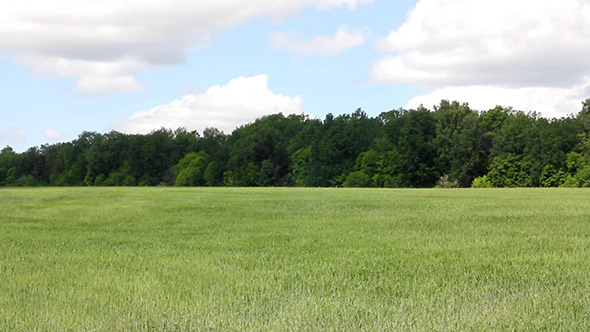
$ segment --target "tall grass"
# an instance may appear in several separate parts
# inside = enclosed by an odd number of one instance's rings
[[[416,190],[239,188],[47,188],[0,190],[0,331],[100,330],[150,330],[171,331],[204,330],[567,330],[590,331],[590,190],[571,189]]]

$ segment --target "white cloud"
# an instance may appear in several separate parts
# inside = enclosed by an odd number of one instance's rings
[[[526,88],[506,88],[490,86],[470,86],[450,87],[437,89],[429,93],[412,98],[406,105],[406,109],[414,109],[421,105],[430,109],[435,105],[439,105],[441,100],[454,100],[462,102],[467,102],[472,109],[481,111],[488,110],[496,106],[512,107],[517,110],[540,112],[544,117],[557,118],[571,114],[575,114],[581,110],[581,103],[588,95],[590,85],[569,88],[538,87]]]
[[[51,141],[57,141],[62,139],[66,137],[66,135],[60,132],[50,128],[45,130],[44,129],[44,134],[45,138]]]
[[[471,92],[486,100],[497,96],[495,103],[522,102],[522,108],[542,107],[542,100],[554,103],[560,113],[566,112],[566,100],[577,96],[581,86],[585,86],[590,76],[590,62],[586,59],[590,51],[590,2],[583,0],[565,0],[561,1],[543,0],[500,0],[496,1],[476,0],[420,0],[416,6],[408,15],[405,23],[378,43],[378,49],[392,54],[383,58],[374,65],[372,72],[373,79],[378,82],[411,84],[429,90],[436,90],[428,96],[440,95],[451,92],[475,99]],[[530,102],[523,101],[530,96]],[[443,99],[452,99],[446,95]]]
[[[4,146],[14,144],[21,143],[26,140],[27,133],[26,129],[13,127],[9,128],[4,128],[4,126],[0,121],[0,146]]]
[[[590,69],[586,56],[590,50],[590,45],[587,41],[590,34],[590,3],[580,0],[551,1],[547,0],[500,0],[492,2],[483,0],[421,0],[403,25],[379,43],[379,48],[397,54],[381,60],[375,67],[374,75],[377,80],[410,83],[428,86],[480,84],[489,84],[509,86],[555,86],[578,83]]]
[[[256,17],[266,17],[275,21],[294,15],[305,7],[315,6],[321,9],[345,6],[353,10],[357,5],[370,3],[374,0],[259,0],[255,1],[225,0],[214,1],[202,0],[173,0],[169,1],[149,0],[141,1],[97,0],[57,0],[53,1],[37,0],[22,0],[3,3],[0,13],[0,52],[16,54],[20,61],[32,67],[35,72],[40,73],[74,77],[78,79],[78,88],[88,92],[111,91],[135,91],[144,87],[134,79],[140,70],[156,66],[182,63],[188,51],[210,42],[218,31],[234,27]]]
[[[317,4],[318,8],[323,8],[321,9],[332,7],[340,7],[346,5],[347,5],[349,9],[354,9],[356,8],[358,4],[370,4],[374,2],[374,0],[328,0],[326,1],[315,1]]]
[[[337,54],[345,51],[350,48],[358,46],[364,43],[366,38],[367,30],[357,30],[352,32],[348,32],[346,26],[340,26],[334,36],[317,36],[310,39],[304,40],[292,33],[277,33],[272,36],[270,41],[273,47],[283,49],[290,50],[298,53],[307,54],[319,53],[324,56]]]
[[[146,133],[162,127],[175,129],[181,127],[201,132],[207,127],[213,127],[228,133],[237,127],[253,121],[264,115],[279,113],[288,114],[300,114],[304,112],[301,96],[291,97],[273,93],[268,88],[268,79],[265,74],[252,77],[241,77],[231,80],[227,85],[210,87],[205,93],[194,95],[188,95],[179,100],[175,100],[168,104],[158,106],[148,111],[137,112],[127,119],[117,124],[114,129],[129,133]]]

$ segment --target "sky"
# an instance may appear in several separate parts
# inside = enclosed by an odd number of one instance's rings
[[[267,114],[303,114],[322,119],[329,113],[340,115],[361,108],[371,116],[402,107],[408,109],[423,105],[430,109],[444,99],[468,103],[472,109],[483,111],[499,105],[525,111],[536,111],[549,118],[575,114],[581,110],[581,102],[590,96],[590,2],[585,0],[249,0],[21,0],[3,2],[0,20],[0,147],[9,146],[20,152],[30,147],[74,140],[84,131],[146,133],[159,128],[185,128],[201,132],[210,126],[228,133]]]

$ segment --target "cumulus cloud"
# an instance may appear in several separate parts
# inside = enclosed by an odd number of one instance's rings
[[[305,40],[292,33],[277,33],[272,36],[270,41],[273,47],[292,51],[303,54],[309,54],[318,53],[324,56],[337,54],[343,52],[348,49],[358,46],[364,43],[366,38],[367,30],[358,30],[351,32],[347,31],[347,26],[340,26],[333,37],[324,35]]]
[[[18,128],[14,127],[6,128],[0,121],[0,146],[15,144],[24,142],[26,140],[27,132],[24,128]]]
[[[300,114],[304,113],[301,96],[291,97],[273,93],[268,88],[268,78],[265,74],[252,77],[241,77],[231,80],[227,85],[210,87],[205,93],[194,95],[186,95],[181,99],[175,100],[168,104],[157,106],[150,110],[138,112],[116,125],[114,129],[129,133],[146,133],[162,127],[175,129],[181,127],[201,132],[207,127],[213,127],[228,133],[239,126],[251,122],[264,115],[279,113],[288,114]]]
[[[327,1],[315,1],[318,7],[319,8],[323,9],[331,7],[341,7],[346,5],[350,9],[354,9],[356,8],[358,4],[369,4],[374,2],[374,0],[329,0]]]
[[[3,3],[0,13],[0,52],[16,54],[20,61],[32,67],[36,73],[76,77],[78,81],[78,89],[89,92],[114,91],[135,91],[144,88],[135,78],[140,70],[156,66],[182,63],[188,51],[210,42],[218,31],[234,27],[256,17],[266,17],[275,21],[294,15],[303,8],[313,6],[320,8],[345,7],[353,9],[358,5],[370,3],[374,0],[260,0],[256,1],[226,0],[215,1],[199,0],[146,1],[84,0],[73,1],[65,0],[46,1],[42,0],[22,0]]]
[[[412,98],[406,105],[406,109],[414,109],[421,105],[431,109],[435,105],[439,105],[441,100],[455,100],[468,103],[472,109],[482,111],[487,110],[496,106],[512,107],[517,110],[540,112],[543,116],[551,118],[559,118],[566,115],[578,113],[582,107],[581,102],[589,96],[590,88],[589,84],[570,88],[536,87],[512,88],[506,88],[491,86],[472,86],[450,87],[437,89],[429,93]]]
[[[407,83],[429,90],[436,90],[428,96],[440,95],[444,92],[468,96],[470,92],[485,99],[497,98],[495,103],[513,102],[531,97],[530,102],[523,102],[523,108],[542,105],[543,100],[556,105],[561,113],[566,112],[566,105],[571,105],[569,99],[577,96],[590,77],[590,62],[586,60],[590,50],[590,3],[583,0],[552,1],[548,0],[500,0],[491,2],[483,0],[420,0],[412,11],[408,14],[406,22],[378,43],[378,49],[392,54],[375,63],[371,74],[375,81],[391,83]]]
[[[65,138],[66,135],[60,132],[50,128],[45,130],[44,129],[44,134],[45,138],[51,141],[57,141],[62,139]]]

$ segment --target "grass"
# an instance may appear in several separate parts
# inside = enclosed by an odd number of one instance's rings
[[[99,331],[274,330],[530,330],[590,330],[590,191],[578,189],[409,190],[258,188],[43,188],[0,190],[0,331],[95,330]]]

